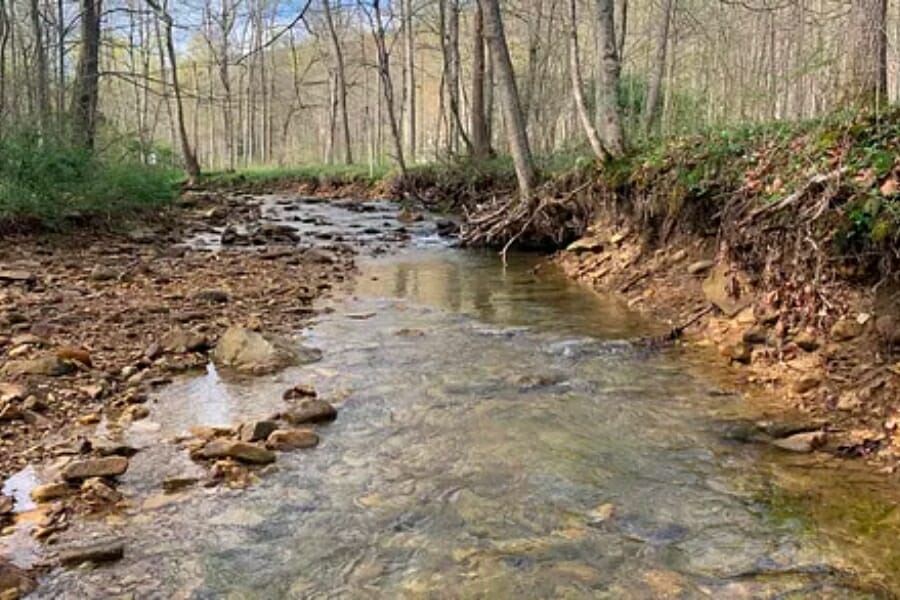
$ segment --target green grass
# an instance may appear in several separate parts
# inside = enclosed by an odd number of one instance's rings
[[[373,184],[384,179],[390,175],[392,168],[386,164],[376,164],[372,168],[367,164],[353,164],[349,165],[314,165],[283,167],[261,166],[244,168],[232,171],[222,171],[205,174],[202,182],[211,187],[228,187],[244,185],[255,185],[276,184],[284,182],[295,182],[314,181],[336,183],[349,183],[358,182]]]
[[[154,211],[173,200],[177,196],[180,173],[169,166],[149,166],[126,154],[94,153],[70,143],[60,136],[40,135],[34,130],[21,129],[0,136],[0,224],[36,223],[49,228],[62,228],[75,221],[92,220],[115,221]]]

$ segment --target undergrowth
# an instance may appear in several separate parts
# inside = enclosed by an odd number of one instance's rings
[[[4,228],[30,226],[60,229],[75,223],[100,220],[110,222],[160,208],[176,197],[179,172],[168,166],[143,164],[135,157],[124,151],[118,152],[110,148],[95,153],[67,141],[63,136],[41,135],[35,130],[22,129],[0,135],[0,223]]]

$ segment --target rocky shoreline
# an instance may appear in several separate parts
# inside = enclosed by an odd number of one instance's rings
[[[714,240],[690,236],[654,249],[628,223],[600,218],[584,236],[554,257],[567,275],[601,292],[619,294],[631,307],[669,325],[673,330],[687,324],[680,341],[703,352],[707,361],[728,366],[732,380],[758,404],[766,419],[791,425],[783,439],[774,440],[781,449],[797,452],[826,452],[841,458],[865,460],[881,473],[895,474],[900,466],[900,364],[891,359],[890,348],[900,340],[898,321],[872,291],[846,284],[829,292],[829,298],[840,298],[833,315],[811,323],[798,317],[802,307],[783,302],[782,297],[792,296],[784,290],[767,287],[758,273],[746,273],[719,253]],[[743,442],[769,438],[764,421],[734,435]],[[817,295],[818,289],[799,289],[799,294]]]
[[[31,499],[42,507],[30,532],[35,539],[50,541],[76,514],[114,511],[123,498],[116,488],[116,478],[124,473],[136,449],[117,442],[114,434],[151,415],[153,392],[180,375],[204,367],[211,360],[235,372],[256,375],[319,358],[319,352],[298,346],[292,338],[317,312],[312,302],[349,280],[358,246],[329,238],[310,245],[290,228],[265,221],[260,205],[248,197],[225,194],[188,193],[168,215],[127,232],[94,231],[5,237],[0,244],[0,474],[4,480],[30,463],[59,476],[31,490]],[[209,469],[205,484],[241,487],[253,480],[252,472],[273,461],[276,452],[314,447],[319,439],[312,426],[336,418],[335,409],[302,384],[284,393],[289,408],[268,420],[213,429],[197,427],[177,443]],[[34,588],[33,575],[0,559],[0,595],[6,600]],[[59,560],[68,565],[120,558],[122,550],[115,543],[60,551]],[[13,533],[21,512],[10,497],[0,494],[0,528]],[[197,480],[162,482],[167,493],[194,484]],[[203,235],[216,238],[216,245],[192,243]],[[98,437],[94,430],[102,423],[105,434]]]

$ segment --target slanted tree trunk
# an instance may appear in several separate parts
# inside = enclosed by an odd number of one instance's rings
[[[99,51],[101,20],[101,0],[81,0],[81,35],[80,50],[71,108],[73,133],[76,142],[92,150],[95,144],[97,120],[97,108],[99,92]]]
[[[173,35],[173,19],[167,11],[166,6],[158,3],[154,0],[147,0],[147,4],[155,11],[158,17],[164,24],[165,43],[171,70],[171,77],[175,100],[177,129],[183,156],[185,170],[192,182],[200,176],[201,172],[198,161],[190,143],[185,124],[184,111]]]
[[[337,33],[328,0],[322,1],[326,21],[332,46],[334,57],[336,77],[337,108],[342,128],[342,137],[344,153],[343,157],[345,164],[352,164],[353,160],[350,136],[349,120],[347,106],[347,89],[343,51]]]
[[[583,84],[580,63],[577,30],[577,0],[569,0],[569,40],[570,74],[576,108],[578,115],[591,147],[598,160],[605,161],[610,155],[602,144],[596,129],[588,112],[583,93]]]
[[[476,160],[482,160],[490,156],[490,139],[485,112],[485,43],[483,25],[483,12],[480,3],[476,1],[474,7],[472,30],[473,30],[472,45],[472,76],[470,120],[472,155]]]
[[[657,46],[644,103],[642,119],[642,125],[645,135],[649,134],[659,116],[660,100],[660,94],[665,73],[667,60],[667,52],[669,41],[669,32],[675,0],[663,0],[662,8],[656,40]]]
[[[847,100],[857,106],[876,108],[885,102],[887,95],[887,33],[886,22],[887,0],[852,0],[851,22],[852,32],[852,47],[849,78],[847,90]]]
[[[600,60],[598,79],[597,109],[599,120],[600,133],[605,147],[612,156],[619,156],[624,153],[625,145],[621,116],[618,101],[620,66],[616,42],[614,11],[614,0],[596,0],[596,5],[598,24],[597,31]]]
[[[515,167],[521,195],[525,200],[531,197],[536,177],[536,172],[530,148],[524,116],[521,105],[512,64],[506,39],[498,0],[480,0],[484,17],[485,34],[491,49],[491,53],[494,58],[501,94],[501,106],[504,115],[510,148]]]

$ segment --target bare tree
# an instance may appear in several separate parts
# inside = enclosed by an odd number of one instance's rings
[[[848,98],[858,105],[876,107],[883,103],[887,93],[887,0],[852,0],[851,23],[853,34],[851,38],[853,45],[851,56],[850,75]]]
[[[663,0],[661,13],[659,17],[659,28],[656,37],[656,51],[652,68],[649,78],[643,111],[643,127],[645,135],[649,133],[659,115],[660,93],[666,69],[667,53],[669,42],[669,32],[675,0]]]
[[[603,146],[596,129],[588,113],[583,93],[583,84],[580,63],[577,29],[577,0],[569,0],[569,45],[570,63],[569,67],[572,84],[574,99],[579,118],[593,152],[599,161],[604,161],[609,157],[609,153]]]
[[[192,181],[200,176],[201,172],[197,158],[190,144],[185,124],[184,111],[181,88],[179,82],[179,78],[175,48],[172,31],[173,27],[173,20],[165,4],[160,4],[155,0],[146,0],[148,5],[156,12],[157,16],[164,24],[165,36],[165,43],[171,70],[172,85],[175,98],[176,114],[178,134],[181,145],[182,153],[185,166],[185,170]]]
[[[334,56],[336,82],[337,110],[341,120],[344,151],[344,164],[353,164],[352,154],[349,120],[347,106],[347,95],[346,76],[343,52],[329,5],[329,0],[322,0],[323,7]]]
[[[501,104],[505,119],[508,138],[522,198],[530,198],[536,178],[536,173],[528,139],[525,120],[521,105],[512,64],[506,39],[498,0],[479,0],[484,16],[485,34],[495,61],[499,84],[502,95]]]
[[[81,0],[81,34],[79,62],[77,67],[71,111],[73,123],[73,133],[77,141],[88,148],[93,149],[96,135],[98,98],[99,94],[99,55],[101,24],[101,0]]]
[[[480,2],[476,1],[473,8],[472,41],[472,75],[470,107],[472,154],[475,159],[485,159],[491,154],[490,143],[490,136],[486,114],[485,97],[485,47],[483,11]]]
[[[597,31],[600,65],[598,79],[597,109],[604,146],[611,155],[616,156],[622,155],[625,149],[624,134],[618,102],[620,71],[621,68],[616,45],[614,10],[614,0],[596,0],[597,19],[598,23]]]

